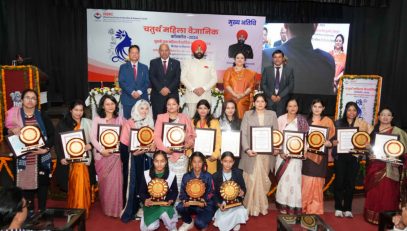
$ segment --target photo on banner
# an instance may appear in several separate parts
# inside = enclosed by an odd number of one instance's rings
[[[272,53],[277,49],[283,51],[287,60],[288,65],[292,67],[294,71],[295,80],[293,94],[335,95],[337,91],[338,83],[345,70],[350,24],[318,23],[269,23],[264,25],[262,42],[263,52],[263,57],[262,64],[263,68],[272,65]]]
[[[207,45],[206,58],[214,63],[217,71],[218,83],[222,83],[224,71],[233,65],[233,53],[242,48],[248,51],[247,67],[261,74],[262,46],[262,31],[265,21],[265,17],[251,16],[214,15],[204,14],[171,13],[139,11],[119,10],[87,9],[88,69],[88,82],[114,82],[117,76],[120,65],[127,61],[128,55],[128,48],[132,45],[136,44],[140,46],[140,62],[149,65],[151,59],[158,57],[158,48],[161,43],[167,43],[171,51],[171,57],[182,61],[192,57],[191,46],[192,42],[199,39],[205,41]],[[245,38],[243,43],[237,39],[238,34]]]

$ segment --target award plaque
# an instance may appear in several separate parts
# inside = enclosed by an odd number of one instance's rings
[[[21,129],[19,137],[21,142],[25,144],[25,147],[21,150],[22,153],[26,153],[40,148],[44,146],[45,144],[44,139],[43,141],[42,135],[40,130],[37,126],[27,125],[29,126],[25,126]]]
[[[148,184],[148,191],[151,197],[152,205],[167,206],[168,206],[168,202],[164,200],[169,190],[168,184],[167,183],[164,179],[156,178],[154,179],[152,179]]]
[[[98,134],[99,142],[105,149],[106,150],[113,152],[117,152],[120,150],[119,149],[121,126],[119,125],[99,124],[98,127]]]
[[[154,130],[147,126],[145,126],[139,129],[131,129],[130,136],[131,145],[130,146],[130,151],[144,150],[149,151],[154,140]]]
[[[241,137],[241,132],[239,131],[222,131],[222,132],[221,153],[225,153],[223,152],[229,151],[233,153],[234,157],[239,158],[240,158]]]
[[[309,152],[321,154],[321,150],[320,152],[321,147],[323,147],[325,143],[325,138],[322,132],[318,131],[314,131],[310,133],[309,132],[307,139],[308,144],[309,146],[308,150]]]
[[[85,150],[86,146],[86,142],[83,128],[79,130],[64,132],[60,133],[60,137],[65,159],[69,162],[87,162],[89,161],[89,157],[86,151]]]
[[[206,187],[204,182],[200,179],[195,178],[188,181],[186,187],[186,192],[189,197],[189,200],[185,202],[187,203],[191,206],[204,206],[204,201],[203,197],[205,193]]]
[[[276,148],[280,147],[283,143],[284,140],[283,133],[278,130],[273,130],[273,144],[274,148]]]
[[[284,131],[284,138],[283,153],[292,158],[298,158],[303,159],[304,157],[304,146],[305,134],[301,132],[295,131]]]
[[[311,215],[305,215],[301,217],[301,226],[306,229],[309,230],[316,230],[315,228],[317,224],[315,217]]]
[[[163,136],[162,138],[164,146],[165,146],[174,151],[179,152],[183,152],[185,149],[184,143],[186,135],[185,132],[185,124],[173,123],[164,123],[163,126]]]
[[[359,154],[364,154],[369,152],[369,150],[367,150],[367,144],[370,144],[370,137],[368,133],[363,131],[357,131],[352,137],[352,143],[354,147],[351,151],[352,153]]]
[[[240,187],[235,181],[231,180],[228,180],[223,182],[220,188],[220,193],[221,197],[225,200],[226,203],[225,208],[226,209],[242,205],[242,204],[238,199],[238,198],[240,191]]]
[[[388,140],[384,145],[384,151],[388,157],[389,156],[391,158],[396,158],[400,156],[405,153],[405,148],[403,144],[400,141],[396,140]]]

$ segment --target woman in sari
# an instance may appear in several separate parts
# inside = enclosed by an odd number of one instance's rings
[[[328,148],[332,147],[331,139],[335,136],[335,127],[333,121],[324,113],[325,107],[325,103],[320,99],[315,99],[312,101],[310,113],[308,117],[308,125],[321,126],[327,128],[328,130],[327,138],[324,145],[325,147],[325,151],[322,155],[308,152],[305,154],[306,160],[303,161],[302,170],[302,212],[308,214],[324,214],[323,190],[328,164]]]
[[[90,167],[92,156],[91,149],[92,151],[92,146],[90,142],[90,137],[92,121],[84,117],[84,112],[85,106],[82,100],[76,100],[70,104],[69,111],[57,126],[57,134],[58,138],[56,144],[56,152],[58,159],[57,176],[60,176],[56,179],[61,187],[67,187],[68,191],[67,196],[67,208],[76,208],[85,209],[87,217],[89,217],[91,202],[91,188],[89,172],[88,168]],[[70,131],[78,130],[83,128],[85,136],[86,144],[85,149],[89,158],[87,162],[77,162],[70,163],[66,160],[63,149],[63,146],[59,137],[59,133]]]
[[[156,122],[154,132],[154,142],[157,149],[166,152],[169,156],[169,165],[170,171],[175,173],[177,178],[178,191],[180,188],[183,175],[187,172],[188,162],[188,158],[185,154],[185,151],[180,152],[176,152],[165,146],[163,142],[163,126],[165,122],[185,124],[185,140],[184,145],[187,150],[193,147],[196,134],[191,121],[188,116],[182,113],[179,113],[179,102],[178,98],[173,97],[169,97],[166,102],[167,112],[163,114],[158,114]]]
[[[333,149],[334,157],[335,174],[334,187],[335,209],[335,217],[342,217],[353,218],[352,209],[353,192],[357,175],[359,168],[359,161],[358,157],[351,154],[352,153],[340,154],[335,154],[336,148]],[[335,125],[336,129],[341,128],[357,128],[361,131],[367,132],[370,134],[373,129],[373,127],[361,118],[359,118],[359,108],[355,102],[348,102],[345,106],[344,114],[339,120],[335,121]],[[338,141],[334,141],[334,146]]]
[[[209,102],[204,99],[198,102],[195,114],[193,118],[193,126],[196,128],[206,128],[215,129],[216,131],[215,144],[215,148],[211,156],[207,157],[206,161],[208,169],[206,170],[213,175],[217,170],[217,162],[220,157],[221,141],[221,131],[219,121],[216,119],[214,119],[210,111],[211,109]]]
[[[52,171],[51,166],[51,158],[50,149],[54,144],[55,131],[52,123],[48,116],[42,111],[40,112],[37,108],[38,97],[37,92],[31,89],[27,89],[22,92],[22,107],[13,107],[8,111],[6,112],[5,125],[10,135],[19,135],[22,128],[29,125],[36,126],[38,127],[45,141],[45,146],[42,147],[16,158],[17,165],[16,178],[16,186],[22,188],[24,197],[28,202],[28,209],[30,213],[34,212],[34,202],[35,194],[37,194],[39,210],[45,210],[48,191]]]
[[[335,38],[335,42],[334,49],[328,53],[330,53],[334,59],[335,63],[335,67],[334,86],[334,90],[336,91],[339,80],[339,79],[343,74],[345,69],[346,59],[346,54],[343,47],[345,40],[344,42],[344,37],[342,34],[338,34]]]
[[[400,201],[400,176],[399,167],[396,165],[377,160],[371,159],[366,169],[365,186],[366,196],[364,212],[365,220],[374,224],[378,224],[379,216],[379,212],[398,210]],[[374,142],[375,134],[380,134],[397,135],[405,147],[407,147],[407,133],[392,124],[393,114],[389,108],[383,108],[379,113],[379,121],[374,128],[372,135],[372,145]],[[373,151],[377,148],[384,148],[382,147],[374,147]],[[370,157],[374,157],[374,154]]]
[[[123,188],[125,196],[125,206],[121,215],[121,221],[126,222],[142,216],[142,209],[140,209],[139,190],[139,186],[142,181],[144,171],[149,169],[151,165],[151,159],[147,154],[147,152],[152,151],[156,148],[152,146],[150,150],[142,150],[134,151],[129,156],[130,135],[131,129],[139,129],[146,126],[154,129],[154,124],[150,105],[147,100],[140,99],[133,107],[131,111],[131,118],[124,123],[120,140],[121,142],[121,152],[126,152],[128,160],[127,159],[128,166],[126,166],[128,177],[123,183],[124,187]],[[123,170],[125,167],[125,163],[123,163]]]
[[[254,88],[254,84],[255,80],[256,72],[246,68],[245,63],[246,59],[245,55],[241,52],[237,52],[234,57],[235,57],[235,61],[232,67],[228,68],[225,72],[223,77],[224,89],[225,87],[224,95],[225,101],[232,100],[236,102],[237,106],[238,114],[240,120],[246,111],[248,111],[250,107],[250,95]]]
[[[276,175],[278,183],[276,194],[276,206],[280,211],[282,213],[297,214],[302,212],[301,181],[302,159],[291,158],[287,157],[283,152],[277,157],[276,166]],[[309,128],[308,124],[305,118],[298,114],[298,103],[296,99],[289,99],[286,106],[287,113],[278,118],[278,126],[281,133],[285,130],[292,131],[307,132]]]
[[[265,94],[258,94],[254,96],[254,109],[250,111],[245,112],[241,125],[242,143],[241,145],[242,149],[241,159],[238,167],[243,170],[243,177],[246,184],[247,191],[243,203],[246,208],[247,208],[249,215],[254,216],[261,214],[265,215],[268,214],[269,203],[268,202],[267,194],[271,186],[271,182],[268,175],[274,167],[274,163],[275,157],[270,155],[259,155],[251,149],[250,127],[255,126],[273,126],[274,128],[278,127],[277,117],[274,111],[266,110],[267,103]]]
[[[122,125],[124,121],[122,117],[118,115],[119,108],[118,107],[118,103],[114,97],[110,95],[104,95],[100,100],[97,113],[99,114],[93,118],[93,121],[91,135],[91,141],[94,148],[94,152],[95,166],[98,177],[99,187],[99,197],[102,209],[105,215],[119,218],[123,207],[123,200],[122,187],[123,181],[122,168],[122,164],[119,153],[114,153],[110,150],[106,150],[98,141],[98,124],[118,125]]]

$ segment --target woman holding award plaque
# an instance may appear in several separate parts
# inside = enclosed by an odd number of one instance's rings
[[[320,99],[314,99],[311,104],[310,112],[307,121],[310,126],[315,126],[315,128],[319,128],[327,132],[321,135],[326,135],[326,137],[319,137],[323,142],[319,145],[325,146],[325,150],[321,153],[311,152],[306,152],[302,167],[302,212],[308,214],[324,214],[323,193],[323,188],[327,171],[328,161],[328,148],[332,148],[332,143],[330,140],[335,136],[335,129],[334,122],[324,113],[325,107],[325,103]],[[315,131],[321,131],[320,129]]]
[[[178,196],[178,188],[175,174],[169,170],[167,154],[162,151],[156,151],[153,156],[153,166],[148,170],[144,171],[140,185],[140,199],[144,204],[143,211],[143,217],[140,223],[140,229],[143,231],[159,229],[160,224],[160,220],[162,220],[167,230],[177,230],[176,226],[178,219],[174,209],[173,205]]]
[[[358,157],[349,152],[350,153],[345,153],[337,154],[337,148],[333,148],[335,172],[334,188],[335,206],[335,217],[342,217],[353,218],[352,209],[353,194],[355,183],[359,168],[359,161]],[[348,102],[345,107],[343,116],[339,120],[335,121],[335,125],[336,129],[341,128],[357,128],[361,131],[366,132],[370,134],[373,129],[373,127],[361,118],[359,118],[359,108],[355,102]],[[342,141],[338,140],[334,141],[334,145],[339,143]]]
[[[301,181],[302,177],[301,173],[302,165],[302,159],[287,157],[287,153],[282,153],[277,157],[276,166],[276,176],[278,183],[276,194],[276,205],[281,213],[296,214],[302,212]],[[308,124],[305,118],[298,114],[299,109],[297,99],[288,99],[286,106],[286,114],[280,116],[278,119],[279,130],[282,132],[289,131],[307,132],[309,128]]]
[[[91,152],[92,146],[90,143],[90,136],[92,121],[84,117],[85,104],[80,100],[76,100],[69,105],[69,111],[57,126],[57,132],[59,137],[60,133],[79,130],[79,129],[83,129],[86,141],[89,142],[84,149],[88,154],[87,162],[75,162],[69,163],[65,156],[62,141],[58,136],[58,138],[55,146],[58,159],[56,175],[60,188],[68,191],[67,196],[67,208],[78,208],[85,209],[87,217],[89,217],[91,202],[91,187],[90,174],[92,166],[91,165],[92,156]]]
[[[45,113],[41,112],[37,109],[38,103],[38,95],[33,89],[27,89],[22,92],[22,107],[13,107],[8,111],[6,113],[5,125],[10,135],[17,135],[22,142],[33,140],[33,137],[38,137],[37,141],[42,139],[45,143],[24,155],[17,157],[16,186],[23,189],[24,198],[26,198],[29,203],[28,209],[31,213],[34,209],[34,200],[35,194],[37,194],[39,210],[45,210],[48,190],[51,174],[51,155],[49,151],[54,144],[54,128],[51,121]],[[25,132],[29,127],[33,132]]]
[[[218,227],[220,231],[228,231],[233,229],[235,231],[240,230],[240,224],[245,224],[248,219],[248,213],[246,209],[242,204],[246,189],[242,170],[232,167],[234,166],[235,158],[232,152],[224,152],[221,157],[222,170],[217,172],[213,176],[215,190],[214,193],[214,198],[219,208],[214,215],[214,226]]]
[[[100,100],[97,112],[98,116],[93,117],[93,121],[91,135],[91,141],[94,148],[94,152],[95,166],[98,177],[99,189],[99,197],[104,214],[108,216],[119,217],[123,207],[123,193],[122,195],[123,186],[122,163],[120,159],[120,155],[111,149],[105,148],[105,146],[101,144],[103,140],[98,141],[99,125],[122,125],[124,121],[122,117],[118,115],[119,110],[118,103],[114,97],[106,94]]]
[[[220,156],[221,142],[221,131],[219,121],[216,119],[214,119],[211,113],[211,109],[210,105],[208,101],[203,99],[198,102],[195,114],[193,118],[193,126],[196,128],[208,128],[216,130],[215,146],[214,150],[210,156],[208,156],[206,160],[208,168],[207,171],[212,174],[216,172],[217,168],[217,162]]]
[[[153,144],[149,144],[148,148],[142,148],[131,151],[131,129],[139,129],[146,127],[153,129],[154,127],[154,123],[152,115],[152,111],[149,102],[141,98],[133,107],[131,111],[131,118],[124,123],[120,139],[120,149],[123,166],[123,197],[125,202],[125,206],[121,215],[121,219],[124,223],[134,219],[136,216],[140,217],[142,210],[138,212],[140,208],[139,191],[139,185],[143,178],[143,172],[151,167],[151,158],[146,153],[154,150],[155,148]],[[150,141],[153,137],[153,133],[147,135]],[[132,140],[136,139],[139,137],[133,137]],[[148,131],[152,133],[152,130]]]
[[[374,224],[378,224],[379,213],[385,211],[399,210],[400,196],[400,178],[399,165],[395,165],[391,163],[378,160],[375,160],[375,150],[384,149],[383,141],[379,147],[379,141],[377,141],[377,146],[373,146],[373,153],[366,169],[365,186],[366,196],[364,214],[365,219],[369,222]],[[374,128],[371,136],[372,138],[372,145],[375,144],[376,134],[391,135],[395,135],[399,137],[399,140],[404,147],[407,147],[407,133],[401,129],[393,125],[392,121],[394,116],[392,112],[389,108],[383,108],[379,113],[379,121]],[[400,153],[395,152],[396,155],[403,155],[402,148],[400,148]]]
[[[192,123],[188,116],[182,113],[179,113],[180,106],[179,105],[179,99],[174,97],[169,97],[166,102],[167,112],[164,114],[158,114],[156,122],[154,132],[154,142],[158,150],[161,150],[165,152],[169,155],[169,165],[170,171],[175,173],[177,177],[177,181],[178,189],[180,189],[181,184],[181,180],[183,176],[187,171],[188,162],[188,158],[185,154],[185,149],[189,149],[194,146],[195,132],[193,128]],[[172,124],[179,124],[180,126],[184,126],[184,138],[183,147],[178,149],[173,148],[170,143],[164,143],[165,140],[168,140],[167,134],[164,134],[164,125],[170,125]]]
[[[247,190],[246,195],[243,202],[248,211],[249,215],[256,216],[260,214],[267,215],[269,206],[267,194],[271,186],[271,182],[268,175],[274,167],[275,157],[270,153],[261,155],[252,150],[251,127],[256,126],[271,126],[274,128],[278,128],[276,112],[270,110],[266,110],[267,102],[266,96],[263,94],[256,94],[254,97],[254,106],[253,110],[245,112],[241,125],[242,141],[242,150],[241,159],[238,167],[243,170],[243,175]]]
[[[200,230],[206,230],[213,216],[215,208],[214,201],[212,200],[213,192],[213,183],[212,176],[206,170],[206,165],[205,156],[199,152],[195,152],[190,156],[189,165],[190,171],[183,175],[181,189],[179,197],[181,201],[176,207],[178,213],[182,218],[183,222],[182,226],[177,230],[181,231],[186,231],[194,227]],[[197,215],[194,221],[191,216],[194,212]]]

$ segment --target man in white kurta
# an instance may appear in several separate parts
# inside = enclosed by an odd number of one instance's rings
[[[191,48],[194,57],[192,59],[186,60],[182,63],[181,70],[181,83],[186,87],[185,100],[188,111],[189,117],[192,118],[195,113],[197,104],[199,100],[204,99],[208,100],[208,102],[211,102],[211,88],[214,87],[217,82],[217,78],[216,71],[214,65],[211,61],[206,60],[204,57],[207,47],[205,42],[201,40],[197,40],[192,43]]]

